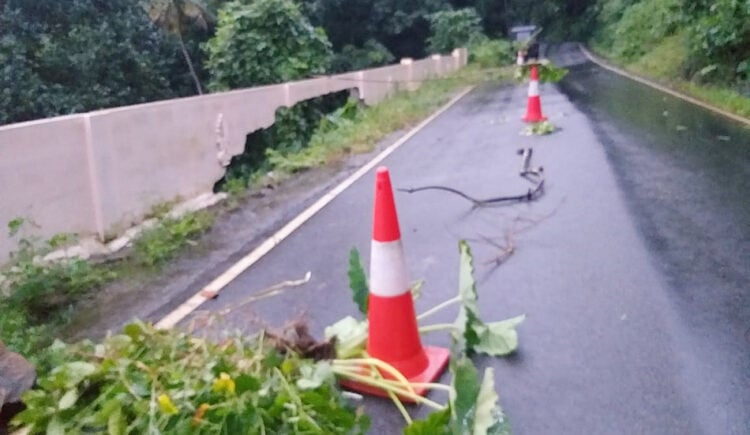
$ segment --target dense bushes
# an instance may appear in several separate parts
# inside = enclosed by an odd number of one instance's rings
[[[323,30],[312,26],[292,0],[261,0],[251,1],[237,0],[226,4],[220,11],[216,35],[208,43],[206,47],[209,56],[207,62],[212,78],[210,89],[221,90],[289,81],[327,72],[330,67],[333,56],[331,46]],[[323,97],[299,103],[291,108],[282,108],[277,111],[276,121],[271,127],[248,136],[244,153],[234,158],[227,174],[227,180],[233,180],[230,186],[247,185],[253,172],[261,168],[264,163],[266,150],[295,151],[305,147],[320,119],[326,112],[336,108],[336,99]]]
[[[750,81],[750,0],[718,0],[708,3],[711,5],[701,7],[703,2],[698,2],[694,7],[697,11],[698,19],[691,25],[691,44],[692,50],[691,69],[700,73],[701,78],[717,81],[725,80]]]
[[[384,45],[373,39],[368,39],[361,48],[353,45],[345,45],[340,52],[335,54],[332,64],[331,72],[343,72],[370,68],[389,64],[395,61],[395,57]]]
[[[641,66],[654,62],[650,53],[656,51],[668,54],[669,72],[678,76],[671,77],[742,88],[746,88],[750,79],[750,0],[598,0],[590,10],[597,18],[594,35],[595,42],[618,60],[627,63],[635,63]],[[665,68],[659,68],[658,76],[666,74]],[[684,44],[680,48],[674,44]]]
[[[222,90],[288,81],[326,72],[330,64],[333,53],[329,42],[323,30],[312,26],[302,14],[297,4],[290,0],[264,0],[250,1],[238,0],[226,4],[220,11],[216,35],[206,45],[208,56],[207,64],[212,76],[210,88],[214,90]]]
[[[624,11],[621,17],[610,30],[614,39],[612,46],[613,53],[622,59],[631,60],[641,56],[649,51],[665,37],[673,34],[684,19],[681,13],[682,0],[646,0],[635,4]]]
[[[474,8],[466,8],[458,10],[451,10],[438,12],[430,15],[430,24],[431,36],[428,38],[429,50],[435,53],[449,53],[455,48],[467,46],[485,39],[481,24],[481,19]]]
[[[8,0],[0,4],[0,124],[119,105],[139,103],[155,99],[173,97],[190,92],[190,80],[182,63],[177,45],[150,21],[142,6],[130,0],[113,0],[105,2],[90,0],[74,0],[63,2],[55,0]]]
[[[474,44],[469,47],[469,62],[478,64],[482,68],[498,67],[510,64],[515,60],[515,56],[512,44],[508,40],[488,39],[483,40]]]

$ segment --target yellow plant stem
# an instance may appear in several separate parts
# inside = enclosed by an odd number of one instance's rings
[[[393,385],[376,379],[371,376],[362,375],[357,371],[334,367],[333,371],[337,375],[367,385],[382,389],[387,392],[390,391],[400,396],[428,406],[437,410],[443,410],[447,408],[445,406],[412,392],[401,389]]]
[[[401,374],[395,367],[383,361],[376,358],[361,358],[357,359],[333,360],[333,365],[341,367],[352,367],[361,370],[362,366],[368,366],[372,365],[383,370],[392,376],[402,384],[410,393],[414,394],[415,392],[408,379]]]

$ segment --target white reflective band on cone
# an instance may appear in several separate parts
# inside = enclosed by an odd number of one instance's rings
[[[409,291],[408,284],[405,261],[403,257],[403,252],[400,240],[389,242],[380,242],[372,240],[371,248],[370,271],[371,274],[369,287],[370,293],[378,296],[389,297],[399,296]]]
[[[539,85],[538,81],[534,80],[532,80],[529,85],[528,96],[532,97],[535,96],[539,96]]]

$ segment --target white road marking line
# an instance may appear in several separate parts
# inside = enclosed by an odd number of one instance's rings
[[[225,287],[251,266],[258,261],[314,215],[359,179],[402,145],[408,141],[431,122],[451,107],[472,90],[475,87],[469,87],[463,91],[393,144],[388,147],[375,157],[289,222],[283,227],[202,289],[156,323],[156,327],[162,329],[171,328],[198,308],[202,304],[216,295]]]
[[[714,112],[739,122],[750,125],[750,119],[734,114],[684,94],[678,92],[669,88],[658,84],[649,80],[633,74],[621,69],[607,64],[597,58],[581,44],[579,44],[581,51],[593,62],[601,67],[651,87]]]

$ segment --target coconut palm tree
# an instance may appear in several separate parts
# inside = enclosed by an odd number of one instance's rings
[[[202,94],[202,87],[183,39],[183,34],[188,27],[194,25],[206,31],[214,20],[214,18],[201,2],[196,0],[151,0],[148,6],[148,12],[150,17],[153,22],[177,37],[181,50],[187,64],[198,94]]]

